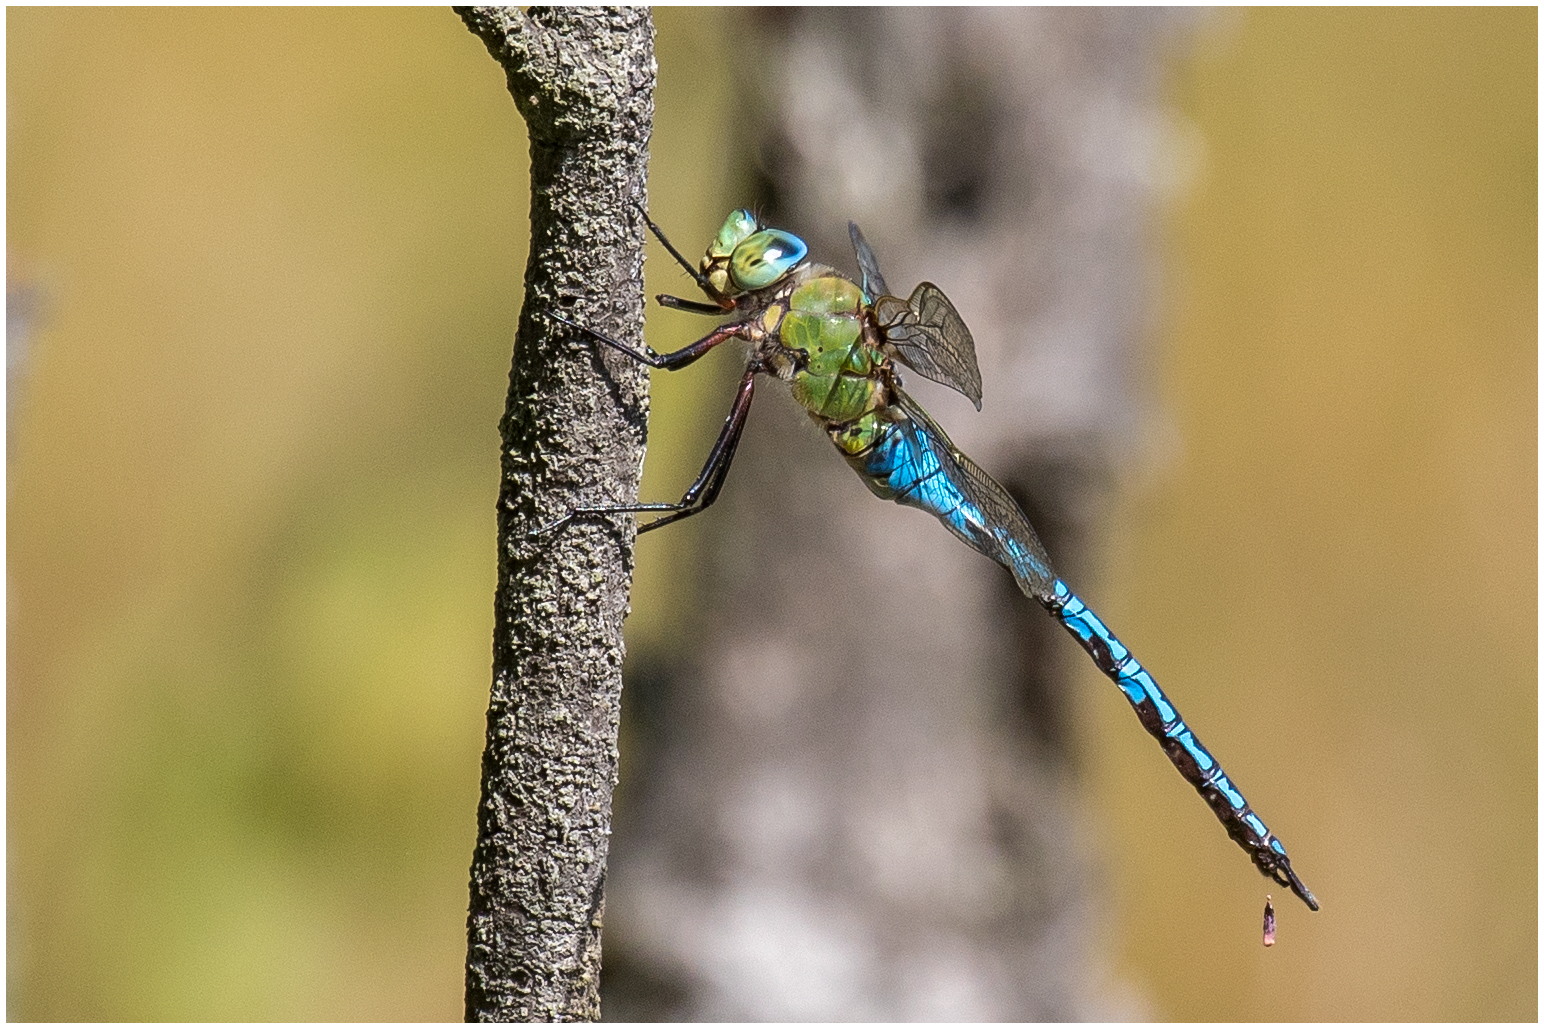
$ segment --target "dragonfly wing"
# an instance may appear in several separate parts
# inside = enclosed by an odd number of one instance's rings
[[[926,378],[954,388],[972,400],[978,410],[981,406],[981,379],[971,334],[953,305],[936,285],[926,282],[918,285],[906,302],[892,296],[881,296],[873,302],[875,316],[886,339],[894,348],[900,360]]]
[[[862,275],[862,288],[869,297],[874,298],[887,295],[889,291],[882,275],[879,270],[877,260],[872,250],[855,222],[849,221],[849,233]]]
[[[893,432],[866,458],[867,466],[858,468],[878,495],[931,512],[971,547],[1009,569],[1024,594],[1043,601],[1053,596],[1055,581],[1048,556],[1025,515],[1005,489],[952,444],[944,432],[911,397],[897,389],[898,408],[906,417],[895,423]]]

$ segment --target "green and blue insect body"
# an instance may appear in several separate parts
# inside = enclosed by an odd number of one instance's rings
[[[768,372],[787,382],[794,398],[825,431],[871,492],[879,497],[931,513],[966,544],[1006,568],[1026,595],[1036,599],[1055,617],[1121,691],[1178,770],[1207,801],[1227,831],[1267,877],[1289,888],[1314,910],[1319,903],[1293,871],[1284,847],[1255,813],[1146,670],[1104,624],[1053,572],[1048,556],[1020,507],[1000,484],[955,447],[937,423],[901,388],[897,365],[959,391],[980,407],[981,384],[971,335],[951,303],[937,287],[924,281],[905,301],[889,293],[872,252],[855,225],[849,226],[863,285],[832,269],[806,261],[808,246],[793,233],[764,227],[748,210],[732,211],[695,271],[670,247],[715,305],[662,298],[687,309],[739,316],[700,341],[671,354],[639,353],[596,333],[592,335],[658,368],[680,368],[732,337],[749,342],[752,352],[732,411],[704,469],[680,503],[591,508],[594,512],[660,512],[665,516],[640,527],[640,532],[694,514],[711,504],[724,480],[748,412],[756,375]]]

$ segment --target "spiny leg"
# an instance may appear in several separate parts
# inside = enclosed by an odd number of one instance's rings
[[[670,242],[659,227],[651,220],[642,205],[634,201],[633,205],[640,215],[651,232],[685,271],[690,275],[700,288],[710,295],[714,293],[702,272],[688,261]]]
[[[714,503],[726,479],[747,419],[753,397],[755,376],[761,369],[759,364],[753,363],[747,367],[737,391],[736,397],[719,436],[698,477],[676,505],[653,505],[648,510],[674,509],[671,513],[639,527],[638,532],[643,533],[702,512]]]
[[[655,298],[657,303],[664,307],[707,315],[722,316],[734,308],[720,305],[686,299],[667,294],[658,294]]]
[[[732,338],[743,338],[744,323],[732,323],[722,326],[695,342],[676,351],[660,354],[646,346],[642,351],[588,327],[575,322],[557,312],[548,310],[550,317],[650,367],[668,370],[677,370],[693,363],[714,347]]]
[[[714,503],[726,478],[744,428],[753,397],[755,375],[763,370],[759,362],[752,362],[746,369],[720,434],[696,480],[676,503],[649,503],[580,507],[572,510],[562,517],[531,532],[530,536],[537,537],[564,527],[575,518],[585,515],[659,512],[664,516],[639,527],[638,532],[642,533],[699,513]]]

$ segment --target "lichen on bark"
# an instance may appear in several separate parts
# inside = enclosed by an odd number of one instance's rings
[[[476,846],[471,869],[466,996],[468,1021],[598,1019],[601,928],[621,694],[622,630],[631,578],[635,530],[630,518],[578,521],[556,534],[532,534],[576,505],[636,498],[646,432],[648,377],[627,359],[604,354],[545,313],[553,311],[641,346],[643,236],[632,204],[644,204],[655,76],[652,21],[647,9],[456,8],[505,70],[510,92],[528,125],[531,157],[531,241],[505,414],[501,421],[502,471],[498,505],[498,565],[493,672]]]

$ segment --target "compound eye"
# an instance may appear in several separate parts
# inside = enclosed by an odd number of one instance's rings
[[[754,291],[766,288],[781,280],[803,261],[809,249],[802,239],[783,230],[767,229],[753,234],[737,245],[730,259],[730,277],[738,288],[745,291]]]
[[[709,250],[709,257],[728,257],[740,243],[757,231],[760,227],[752,213],[745,209],[738,209],[729,214]]]

